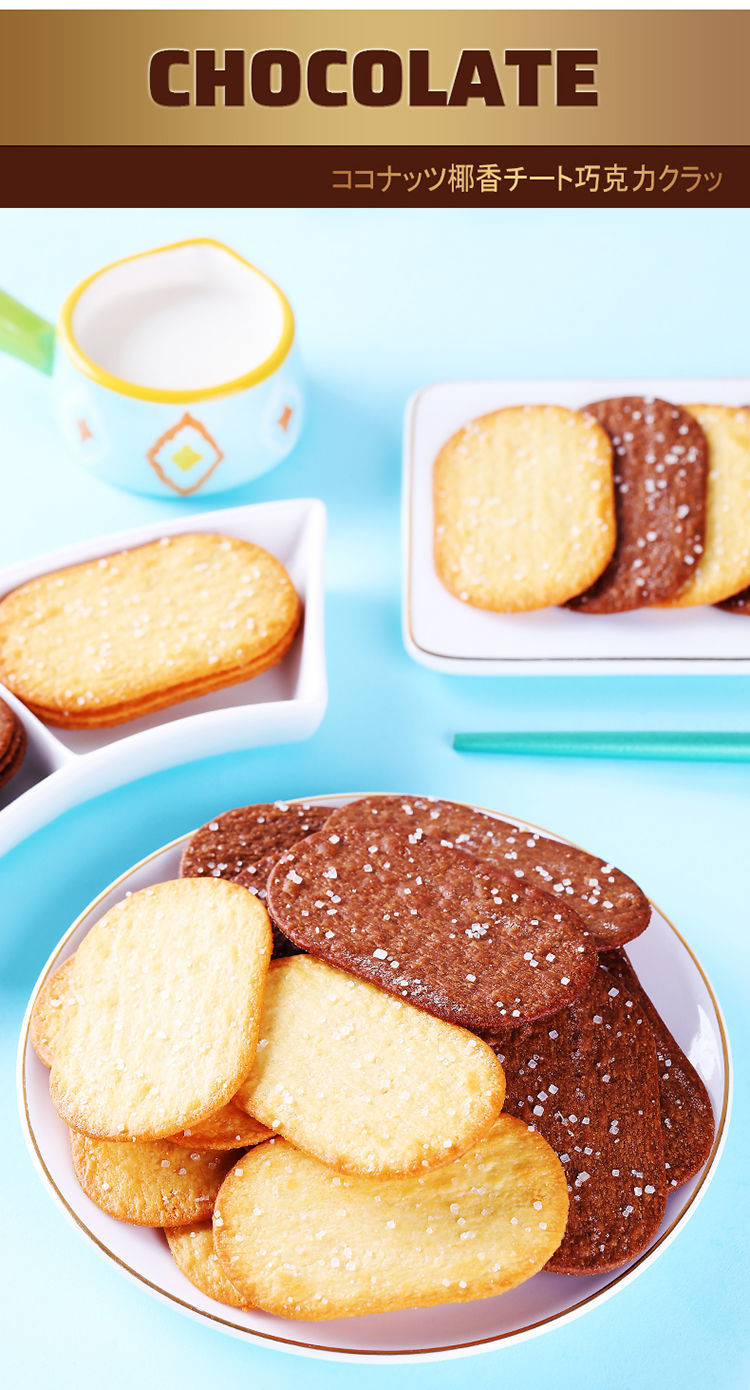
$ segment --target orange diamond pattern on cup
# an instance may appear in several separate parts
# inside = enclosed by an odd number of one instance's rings
[[[146,456],[151,466],[166,486],[181,495],[195,494],[213,473],[225,456],[210,432],[200,420],[186,412],[176,423],[161,435],[147,452]]]

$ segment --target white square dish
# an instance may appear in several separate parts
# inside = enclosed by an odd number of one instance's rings
[[[318,499],[292,499],[200,513],[167,522],[158,522],[87,541],[0,570],[0,596],[43,573],[169,535],[190,531],[219,531],[264,546],[284,564],[304,606],[304,621],[289,652],[279,664],[252,679],[108,729],[68,730],[45,726],[1,685],[0,694],[17,711],[26,728],[28,747],[22,768],[0,791],[0,854],[65,809],[120,784],[180,763],[250,747],[305,739],[318,727],[327,704],[324,634],[324,558],[326,510]]]
[[[458,674],[558,675],[645,674],[750,674],[750,621],[712,607],[639,611],[606,616],[578,613],[559,608],[509,614],[488,612],[459,601],[442,586],[434,566],[432,469],[439,450],[453,433],[476,416],[510,405],[551,403],[577,409],[596,400],[619,395],[657,395],[679,403],[714,402],[736,406],[750,403],[750,379],[639,379],[619,379],[447,382],[430,385],[415,393],[407,407],[404,427],[402,516],[403,545],[402,617],[404,642],[411,656],[425,666]]]

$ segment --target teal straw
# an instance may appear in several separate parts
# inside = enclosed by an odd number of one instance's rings
[[[465,752],[554,757],[570,757],[715,762],[750,762],[750,732],[630,731],[577,732],[556,731],[535,732],[498,732],[456,733],[452,744],[456,750]]]

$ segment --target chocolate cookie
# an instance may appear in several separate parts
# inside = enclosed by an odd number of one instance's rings
[[[750,586],[731,597],[716,604],[715,606],[728,612],[750,616]]]
[[[600,957],[601,964],[625,993],[626,1005],[632,1000],[637,1010],[648,1022],[654,1035],[658,1059],[660,1107],[667,1187],[674,1188],[681,1185],[698,1172],[709,1158],[715,1134],[712,1107],[706,1088],[691,1063],[677,1043],[642,986],[625,952],[611,950]]]
[[[9,780],[20,767],[25,754],[27,742],[25,728],[13,709],[5,701],[0,698],[0,787]]]
[[[190,837],[182,856],[180,871],[181,877],[212,876],[235,880],[242,871],[247,876],[243,886],[250,887],[254,880],[264,889],[271,863],[283,851],[324,824],[330,812],[328,808],[294,803],[276,802],[237,808],[226,812],[202,826]]]
[[[511,823],[453,802],[408,796],[372,796],[358,799],[335,811],[327,824],[332,828],[345,824],[381,825],[389,822],[456,848],[497,865],[521,881],[527,882],[562,900],[577,912],[599,949],[623,944],[641,934],[649,923],[651,910],[648,900],[635,883],[615,867],[582,850],[542,836],[539,832],[522,830]]]
[[[633,396],[599,401],[585,408],[608,433],[613,445],[617,542],[613,558],[593,585],[567,603],[567,607],[586,613],[617,613],[665,602],[677,595],[691,575],[704,546],[708,465],[708,444],[703,430],[693,415],[681,407],[662,400]]]
[[[448,1021],[469,1027],[488,1028],[539,1018],[559,1009],[583,991],[595,971],[595,948],[574,910],[535,888],[518,882],[507,872],[464,853],[387,824],[372,828],[331,823],[280,857],[268,881],[268,911],[285,935],[305,950]]]
[[[595,1275],[618,1267],[637,1257],[656,1235],[664,1213],[667,1189],[659,1105],[657,1054],[653,1033],[639,1005],[634,1008],[606,970],[600,967],[584,996],[554,1017],[526,1028],[511,1030],[492,1044],[505,1071],[507,1088],[505,1110],[538,1130],[560,1158],[567,1176],[570,1206],[565,1238],[545,1268],[561,1274]]]
[[[209,875],[234,880],[265,902],[267,879],[280,853],[324,824],[330,813],[327,807],[277,802],[237,808],[224,813],[203,826],[193,834],[183,853],[180,871],[182,877]],[[272,923],[274,958],[298,954],[300,950],[285,937],[276,924]]]

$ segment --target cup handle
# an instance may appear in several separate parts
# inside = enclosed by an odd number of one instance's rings
[[[0,289],[0,350],[14,356],[48,375],[52,373],[55,348],[55,330],[53,325],[4,292]]]

